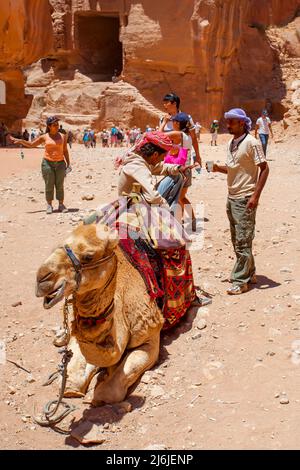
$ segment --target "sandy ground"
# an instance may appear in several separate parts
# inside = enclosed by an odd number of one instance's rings
[[[191,311],[184,321],[170,333],[163,335],[159,364],[151,371],[146,373],[128,399],[134,409],[126,414],[119,406],[99,408],[93,412],[104,426],[102,433],[104,441],[97,449],[284,449],[299,448],[300,436],[299,422],[300,400],[300,274],[299,207],[300,148],[295,137],[288,141],[269,145],[270,177],[258,210],[255,248],[258,282],[249,292],[238,297],[226,296],[227,279],[234,261],[225,209],[226,183],[223,175],[210,175],[204,172],[194,178],[190,196],[195,205],[204,202],[204,248],[192,252],[195,281],[213,295],[213,303],[208,307]],[[48,400],[56,397],[57,386],[42,387],[42,383],[55,368],[61,358],[52,344],[54,328],[62,324],[61,305],[46,312],[34,294],[36,269],[56,245],[62,242],[81,217],[101,203],[113,200],[116,195],[117,174],[113,169],[113,157],[119,150],[86,150],[76,146],[71,153],[73,171],[66,179],[66,203],[72,212],[46,216],[44,210],[43,181],[39,171],[42,150],[24,150],[25,158],[21,161],[19,149],[0,150],[0,306],[2,353],[0,357],[0,416],[1,449],[63,449],[82,448],[76,440],[37,426],[31,419]],[[210,148],[207,135],[202,138],[201,149],[204,160],[225,160],[225,146],[228,136],[222,136],[219,147]],[[89,417],[89,407],[80,400],[71,400],[78,408],[73,416],[76,421],[84,415]],[[7,358],[28,370],[30,374],[3,359],[4,343]],[[82,201],[81,195],[95,194],[94,201]],[[204,317],[207,327],[201,330],[196,327]]]

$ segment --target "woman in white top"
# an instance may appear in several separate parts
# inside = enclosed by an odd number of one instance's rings
[[[265,110],[263,110],[260,118],[257,119],[255,129],[255,138],[257,138],[257,132],[258,132],[262,145],[265,156],[266,154],[269,136],[271,132],[272,139],[273,138],[274,138],[270,119],[268,116],[268,112]]]
[[[190,167],[184,171],[185,180],[179,196],[178,203],[180,204],[182,212],[181,217],[182,217],[187,205],[191,209],[192,221],[192,230],[196,232],[196,219],[194,211],[190,202],[187,196],[187,192],[192,183],[192,167],[194,166],[192,160],[192,148],[193,146],[192,139],[189,133],[189,123],[190,117],[186,113],[180,112],[171,118],[173,126],[174,131],[167,131],[167,134],[174,144],[178,145],[188,150],[187,157],[186,166]],[[168,117],[166,117],[162,120],[159,131],[161,131],[165,128]]]
[[[165,110],[167,114],[166,116],[161,118],[159,123],[160,125],[160,129],[165,132],[174,130],[172,118],[176,115],[180,113],[180,105],[181,101],[178,95],[172,92],[165,95],[163,99],[163,105]],[[189,134],[191,137],[195,153],[195,163],[201,166],[202,165],[198,142],[195,129],[195,125],[192,118],[188,113],[188,122],[187,127],[189,130]],[[164,125],[162,129],[161,127],[162,123],[164,120]]]

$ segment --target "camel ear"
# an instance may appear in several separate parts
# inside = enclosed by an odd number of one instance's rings
[[[118,234],[116,230],[111,229],[105,225],[101,224],[96,224],[96,231],[97,237],[101,240],[107,240],[107,241],[109,248],[114,249],[117,245],[119,241]]]

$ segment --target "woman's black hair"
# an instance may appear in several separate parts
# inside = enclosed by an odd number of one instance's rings
[[[182,131],[186,133],[187,134],[189,134],[189,126],[188,128],[189,121],[179,121],[180,131]]]
[[[163,149],[152,143],[146,143],[140,148],[139,152],[143,157],[147,158],[151,157],[156,151],[159,155],[161,155],[167,152]]]
[[[181,101],[178,95],[174,93],[169,93],[164,96],[163,101],[168,101],[172,103],[176,103],[177,110],[179,110]]]

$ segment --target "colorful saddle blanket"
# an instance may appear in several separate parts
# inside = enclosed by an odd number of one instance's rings
[[[146,202],[139,198],[135,199],[123,197],[84,220],[85,224],[96,222],[105,224],[118,231],[120,240],[119,245],[133,266],[139,271],[145,282],[150,297],[156,301],[165,319],[164,329],[174,326],[185,314],[196,297],[194,285],[191,259],[186,246],[187,237],[178,223],[169,211],[160,207],[149,206]]]

